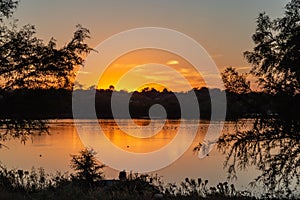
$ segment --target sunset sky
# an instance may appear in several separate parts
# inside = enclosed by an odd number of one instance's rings
[[[114,0],[110,1],[98,0],[81,1],[77,0],[22,0],[17,10],[14,17],[19,19],[19,25],[30,23],[36,25],[38,36],[46,42],[52,37],[56,39],[59,45],[64,45],[71,38],[77,24],[81,24],[90,30],[92,38],[88,43],[94,48],[100,43],[114,34],[134,28],[145,27],[162,27],[176,30],[185,34],[194,39],[205,48],[221,71],[228,66],[232,66],[238,68],[240,72],[248,72],[250,66],[244,59],[242,53],[246,50],[251,50],[253,46],[251,36],[255,30],[255,19],[259,13],[265,11],[273,18],[282,16],[284,5],[289,1],[285,0],[200,0],[181,1],[177,0],[148,1],[144,0]],[[187,62],[179,56],[152,50],[147,51],[133,52],[123,56],[113,62],[106,74],[100,80],[98,87],[106,88],[110,85],[116,85],[121,75],[137,66],[143,65],[145,67],[134,71],[134,75],[127,77],[127,82],[120,85],[115,89],[133,90],[134,81],[146,82],[146,76],[162,80],[181,91],[186,89],[168,75],[167,69],[155,74],[150,63],[156,63],[168,66],[180,72],[190,83],[192,87],[199,87],[204,86],[201,75],[197,74]],[[137,80],[137,77],[145,77],[145,80]]]

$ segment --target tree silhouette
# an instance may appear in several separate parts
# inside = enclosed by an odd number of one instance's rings
[[[18,1],[12,0],[0,0],[0,22],[4,21],[3,20],[3,18],[7,18],[11,17],[12,13],[13,15],[13,10],[17,7]]]
[[[248,167],[253,166],[262,172],[251,184],[254,186],[260,186],[264,187],[265,191],[273,194],[287,196],[291,195],[299,190],[300,172],[300,165],[299,161],[300,157],[300,138],[299,136],[300,124],[298,120],[272,119],[265,119],[261,118],[255,120],[251,128],[249,128],[245,131],[243,126],[240,121],[235,131],[227,134],[223,134],[219,139],[218,144],[218,149],[222,151],[226,156],[224,165],[228,170],[229,178],[236,178],[236,173],[237,169],[244,170]]]
[[[106,166],[102,165],[98,164],[98,163],[95,157],[96,153],[91,148],[90,150],[85,148],[79,152],[79,155],[71,155],[72,159],[71,160],[71,168],[75,170],[76,173],[74,177],[75,178],[88,184],[92,184],[96,181],[101,180],[103,179],[102,172],[103,174],[102,169]]]
[[[0,57],[1,61],[0,76],[4,80],[0,87],[4,90],[20,88],[41,88],[45,89],[52,88],[62,88],[71,89],[73,84],[72,80],[73,80],[75,74],[74,67],[82,65],[84,60],[80,55],[83,53],[88,53],[91,49],[88,45],[84,43],[84,40],[89,37],[89,31],[81,26],[79,24],[72,39],[68,44],[57,50],[55,40],[52,38],[46,45],[39,39],[35,36],[35,28],[31,25],[27,25],[18,30],[10,30],[4,26],[4,34],[0,39]]]
[[[255,44],[253,51],[246,51],[244,54],[249,63],[253,64],[252,74],[258,77],[258,82],[266,92],[275,94],[282,93],[292,95],[300,91],[300,70],[299,66],[300,60],[300,13],[299,15],[300,4],[300,0],[291,0],[291,2],[286,5],[284,16],[273,20],[265,13],[261,13],[257,19],[257,24],[256,31],[252,37]]]
[[[109,88],[109,90],[114,91],[115,89],[116,88],[112,85],[110,85]]]
[[[44,44],[42,40],[36,37],[36,28],[32,25],[26,25],[18,29],[17,24],[13,21],[11,26],[8,27],[3,21],[3,17],[10,19],[11,16],[19,1],[7,0],[0,0],[0,68],[0,77],[2,81],[0,86],[2,90],[11,90],[17,88],[64,88],[71,89],[73,84],[73,79],[75,74],[74,70],[76,66],[82,65],[84,61],[83,56],[89,53],[92,49],[84,42],[89,36],[89,30],[79,25],[76,26],[77,30],[75,31],[72,40],[61,48],[57,48],[55,39],[51,38],[47,44]]]
[[[79,25],[76,26],[76,30],[71,41],[61,48],[57,48],[55,39],[53,38],[46,44],[40,39],[36,37],[36,28],[32,25],[28,25],[18,28],[15,21],[8,23],[12,16],[14,9],[18,6],[18,1],[10,0],[0,0],[0,89],[0,94],[2,98],[12,98],[13,92],[9,93],[15,89],[42,89],[57,88],[72,89],[76,66],[82,65],[84,61],[83,56],[87,54],[92,50],[84,41],[89,37],[89,30]],[[0,134],[0,140],[5,140],[9,138],[9,135],[25,138],[35,132],[47,132],[46,121],[28,119],[25,113],[21,113],[9,119],[0,119],[0,127],[2,131]],[[3,96],[8,94],[8,96]]]
[[[239,94],[252,92],[251,91],[250,86],[250,82],[246,80],[246,74],[241,74],[241,75],[237,72],[235,68],[231,67],[228,67],[221,73],[223,82],[226,89],[226,91],[235,93]]]

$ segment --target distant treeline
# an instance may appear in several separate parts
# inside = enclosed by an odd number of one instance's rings
[[[172,119],[183,118],[195,118],[210,119],[211,113],[211,103],[210,94],[224,94],[225,92],[218,89],[212,89],[202,88],[183,93],[175,93],[165,90],[161,92],[154,89],[147,89],[140,92],[134,92],[130,93],[123,91],[114,91],[109,89],[105,90],[96,90],[96,96],[94,96],[95,92],[91,90],[75,90],[74,92],[87,99],[95,99],[97,118],[124,118],[128,104],[123,105],[126,99],[129,99],[129,110],[132,118],[149,118],[149,108],[155,104],[159,104],[164,107],[168,118]],[[42,118],[46,119],[61,118],[72,118],[72,91],[61,89],[36,90],[32,89],[20,89],[6,92],[2,91],[0,94],[0,100],[1,118]],[[239,94],[226,92],[227,100],[227,111],[226,115],[227,119],[249,118],[263,115],[267,115],[271,117],[282,116],[298,119],[300,111],[300,95],[291,96],[271,95],[263,93],[254,92],[243,94]],[[190,109],[185,116],[181,116],[180,104],[177,97],[184,99],[188,103],[192,93],[194,91],[199,102],[200,116],[191,108],[182,108],[185,109]],[[116,106],[118,110],[115,116],[112,115],[111,106],[111,99],[113,92],[116,98]],[[84,113],[81,117],[85,118]]]

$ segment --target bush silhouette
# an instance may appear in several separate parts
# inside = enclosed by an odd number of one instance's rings
[[[103,178],[102,174],[103,174],[102,170],[105,166],[98,163],[95,157],[96,153],[92,150],[94,149],[90,149],[84,148],[86,149],[81,150],[78,155],[71,155],[72,159],[71,160],[71,168],[75,170],[75,175],[73,175],[73,178],[83,182],[89,185],[93,185],[96,181],[102,180]]]

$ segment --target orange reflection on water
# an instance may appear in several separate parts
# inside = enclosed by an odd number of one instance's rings
[[[66,171],[70,171],[70,155],[76,154],[84,148],[84,147],[73,124],[72,120],[60,120],[58,121],[54,120],[50,121],[49,128],[49,134],[38,135],[33,137],[26,141],[25,145],[21,144],[21,143],[18,139],[6,141],[5,144],[9,148],[2,148],[0,151],[0,157],[1,162],[5,164],[9,168],[20,168],[30,170],[33,166],[37,168],[42,167],[48,172],[54,173],[57,170]]]
[[[129,152],[140,153],[145,153],[155,151],[163,147],[169,143],[176,135],[181,122],[178,120],[167,120],[160,130],[158,130],[150,126],[147,130],[153,133],[158,132],[151,137],[143,138],[135,137],[126,133],[135,132],[135,135],[143,135],[144,129],[139,129],[139,127],[145,127],[149,125],[150,121],[148,120],[134,120],[134,122],[137,126],[130,127],[132,128],[127,128],[125,131],[120,129],[117,124],[114,120],[107,120],[101,121],[99,123],[104,133],[109,140],[115,145],[124,150]],[[127,127],[129,126],[124,126]]]

